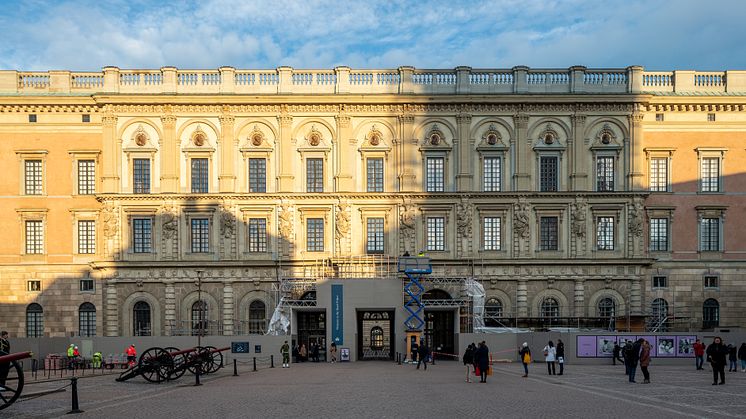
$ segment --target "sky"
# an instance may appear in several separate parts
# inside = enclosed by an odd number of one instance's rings
[[[393,68],[409,64],[418,68],[452,68],[463,65],[478,68],[509,68],[519,65],[541,68],[566,68],[577,64],[593,68],[617,68],[640,64],[648,70],[746,70],[746,43],[743,38],[743,25],[746,20],[746,0],[499,0],[485,1],[397,0],[295,1],[273,0],[203,0],[199,1],[87,0],[0,0],[0,69],[32,71],[58,70],[97,71],[109,65],[125,69],[175,67],[182,69],[215,69],[223,65],[243,69],[271,69],[285,65],[300,69],[329,69],[343,64],[354,69]]]

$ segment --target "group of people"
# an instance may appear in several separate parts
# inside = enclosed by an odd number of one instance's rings
[[[556,347],[551,339],[543,349],[543,354],[545,358],[545,362],[547,363],[548,375],[557,375],[555,366],[555,362],[560,364],[559,365],[560,370],[558,375],[564,375],[565,346],[561,339],[558,339]],[[528,372],[526,367],[525,372],[527,377]]]
[[[643,338],[639,338],[634,342],[627,340],[622,348],[618,343],[614,345],[612,361],[615,366],[618,359],[623,362],[625,366],[625,373],[628,377],[628,381],[632,383],[636,383],[636,371],[639,364],[644,379],[643,383],[650,384],[650,375],[649,368],[651,357],[651,347],[650,342]],[[623,359],[619,357],[621,353]]]
[[[296,362],[305,362],[309,360],[309,351],[306,347],[304,342],[299,345],[296,345],[292,350],[293,357],[295,358]],[[286,340],[280,349],[283,360],[283,368],[289,368],[290,360],[290,346]],[[311,342],[310,347],[310,359],[314,362],[320,362],[320,354],[321,346],[315,342]],[[332,342],[328,351],[329,357],[329,362],[334,363],[337,361],[337,347],[336,343]]]
[[[702,344],[698,338],[694,345],[696,361],[696,368],[702,371],[705,354],[712,367],[713,375],[713,381],[712,385],[720,385],[725,384],[725,373],[724,368],[727,363],[729,366],[729,372],[738,372],[738,362],[740,359],[741,369],[742,372],[746,372],[746,343],[742,343],[739,348],[732,344],[725,345],[720,337],[715,337],[712,343],[705,348],[703,342]]]
[[[463,356],[463,362],[466,368],[466,382],[470,383],[472,382],[471,377],[472,369],[473,367],[473,373],[480,376],[480,383],[486,383],[487,377],[490,373],[490,368],[489,349],[485,341],[481,341],[478,346],[474,343],[471,343],[466,349]]]
[[[419,369],[421,364],[424,364],[424,370],[427,370],[427,363],[430,359],[431,353],[430,349],[427,344],[422,340],[419,345],[416,341],[411,344],[411,358],[413,363],[417,361],[417,365],[416,369]]]

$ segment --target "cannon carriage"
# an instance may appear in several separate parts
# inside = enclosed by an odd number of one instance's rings
[[[211,346],[197,347],[182,350],[172,347],[161,348],[157,347],[150,348],[143,352],[139,358],[137,364],[122,372],[116,380],[120,382],[139,376],[150,382],[159,383],[163,381],[172,381],[181,377],[188,371],[194,374],[204,375],[216,372],[223,366],[223,357],[222,352],[231,348],[227,347],[219,349]]]
[[[4,382],[0,384],[0,406],[0,410],[7,408],[17,400],[20,396],[24,386],[24,378],[23,367],[20,361],[32,357],[32,352],[21,352],[0,356],[0,366],[8,366],[8,372]]]

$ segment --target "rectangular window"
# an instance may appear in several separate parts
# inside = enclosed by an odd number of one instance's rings
[[[668,251],[668,229],[668,218],[651,218],[650,221],[650,238],[649,236],[650,251],[657,252],[655,251],[661,252]]]
[[[254,193],[266,193],[266,159],[260,158],[250,158],[248,161],[248,170],[249,192]]]
[[[667,288],[667,277],[665,276],[653,276],[652,279],[652,288],[656,289],[657,288]]]
[[[78,194],[85,195],[95,194],[95,160],[78,160]]]
[[[485,217],[483,221],[483,248],[487,251],[497,251],[501,250],[501,217]]]
[[[367,229],[366,234],[367,238],[366,251],[369,254],[384,254],[384,218],[367,218]]]
[[[614,217],[599,217],[597,227],[597,250],[614,250]]]
[[[25,170],[25,195],[40,195],[43,193],[42,164],[42,160],[24,160]]]
[[[324,252],[324,218],[309,218],[307,221],[307,252]]]
[[[43,254],[44,250],[44,241],[43,220],[25,220],[25,254]]]
[[[708,275],[704,276],[704,288],[719,288],[719,277],[715,275]]]
[[[133,193],[145,194],[150,193],[150,159],[133,159]]]
[[[152,222],[150,218],[136,218],[132,220],[133,230],[133,253],[151,253],[152,245]]]
[[[430,157],[426,159],[426,192],[444,192],[444,157]]]
[[[90,292],[94,291],[94,281],[91,279],[81,279],[79,284],[81,293],[82,292]]]
[[[558,217],[540,217],[540,250],[549,251],[554,251],[558,250]]]
[[[720,218],[702,218],[700,225],[700,251],[720,251]]]
[[[191,193],[208,193],[209,189],[209,160],[206,158],[191,158]]]
[[[496,192],[501,191],[501,157],[485,157],[483,161],[483,172],[484,192]]]
[[[369,158],[366,160],[367,170],[367,192],[384,192],[384,158]]]
[[[664,192],[668,191],[668,158],[650,158],[650,191],[655,192]]]
[[[34,292],[42,291],[41,290],[41,281],[39,280],[31,280],[27,281],[27,291]]]
[[[324,176],[323,159],[319,158],[310,158],[306,160],[307,178],[307,192],[316,193],[324,192]]]
[[[542,156],[540,159],[540,191],[544,192],[557,191],[558,189],[558,157],[554,156]]]
[[[429,251],[445,251],[445,217],[428,217],[426,220],[426,249]]]
[[[193,218],[191,221],[191,253],[209,253],[209,219],[205,218]]]
[[[28,117],[28,121],[31,123],[36,123],[37,121],[37,115],[35,114],[29,114]]]
[[[662,113],[656,113],[655,117],[656,121],[660,122],[664,121],[664,114]]]
[[[597,156],[597,191],[614,191],[615,186],[614,183],[614,157],[610,156]]]
[[[720,192],[720,159],[716,157],[701,158],[701,192]]]
[[[83,123],[89,123],[90,121],[90,114],[82,114],[82,119],[81,119]]]
[[[708,113],[707,117],[707,121],[712,122],[716,121],[716,114],[714,113]]]
[[[249,235],[248,252],[257,253],[267,252],[267,238],[266,219],[262,218],[250,218],[248,226],[249,228]]]
[[[95,254],[95,243],[96,239],[95,228],[95,220],[78,220],[78,254]]]

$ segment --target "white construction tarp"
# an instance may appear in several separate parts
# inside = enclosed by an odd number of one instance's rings
[[[484,328],[484,314],[485,292],[484,288],[481,283],[471,278],[465,280],[464,284],[466,293],[472,300],[474,324],[473,324],[475,332]]]
[[[284,297],[282,297],[274,311],[269,324],[267,334],[276,336],[288,334],[290,323],[291,309],[284,304]]]

